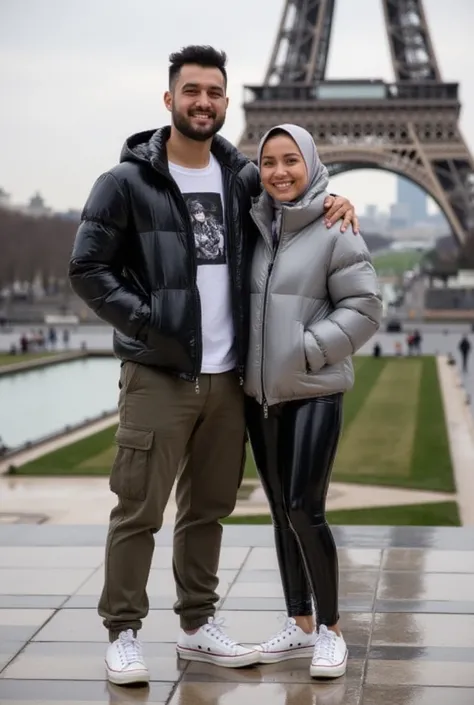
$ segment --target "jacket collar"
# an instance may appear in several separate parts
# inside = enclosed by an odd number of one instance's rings
[[[282,237],[296,234],[316,220],[320,218],[324,213],[324,201],[329,194],[326,191],[314,194],[310,191],[299,205],[293,206],[282,205],[281,210],[281,225],[282,229],[280,235]],[[277,212],[274,206],[273,199],[264,190],[258,198],[253,199],[251,212],[255,219],[259,221],[271,233],[272,224]]]
[[[167,158],[166,145],[171,133],[171,126],[166,126],[155,130],[142,132],[134,135],[127,139],[121,153],[120,161],[145,161],[149,163],[160,172],[169,172]],[[212,141],[211,150],[219,163],[234,172],[240,171],[250,160],[245,156],[223,137],[216,135]]]

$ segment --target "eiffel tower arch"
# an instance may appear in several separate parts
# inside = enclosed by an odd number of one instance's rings
[[[244,107],[246,124],[238,147],[248,156],[256,160],[258,141],[272,125],[290,122],[301,125],[312,133],[323,161],[332,175],[362,168],[383,169],[403,176],[418,184],[433,198],[445,215],[460,248],[474,251],[474,162],[459,127],[460,105],[457,83],[443,83],[421,0],[382,0],[385,23],[395,78],[394,84],[377,79],[357,80],[326,80],[326,71],[335,4],[335,0],[285,0],[277,36],[263,84],[246,86]]]

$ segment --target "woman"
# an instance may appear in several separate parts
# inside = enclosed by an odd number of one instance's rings
[[[272,510],[276,545],[288,616],[286,626],[272,639],[257,646],[263,663],[313,655],[310,672],[313,677],[338,677],[346,673],[347,649],[338,624],[338,567],[336,547],[325,517],[325,500],[341,428],[343,393],[352,387],[354,379],[351,355],[372,337],[379,326],[382,308],[374,269],[364,240],[351,234],[341,234],[337,227],[326,228],[323,203],[327,196],[328,172],[321,162],[311,134],[297,125],[281,125],[269,131],[260,142],[258,160],[264,192],[253,204],[251,214],[261,234],[256,246],[251,273],[251,333],[245,386],[248,430],[257,466]],[[317,614],[317,628],[313,617],[313,598]]]

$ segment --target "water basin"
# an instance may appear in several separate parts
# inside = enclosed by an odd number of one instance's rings
[[[73,425],[98,416],[102,413],[116,410],[118,398],[119,361],[113,357],[90,357],[27,371],[17,374],[0,377],[0,438],[6,446],[12,448],[29,441],[34,441],[61,430],[67,425]]]

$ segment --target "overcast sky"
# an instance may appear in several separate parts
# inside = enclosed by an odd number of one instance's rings
[[[0,128],[2,136],[0,155],[0,184],[16,202],[24,202],[38,189],[54,209],[81,208],[96,176],[117,162],[122,143],[129,134],[170,122],[161,99],[167,84],[168,54],[189,43],[209,43],[228,52],[230,108],[222,135],[237,142],[243,127],[242,85],[262,82],[278,25],[283,0],[87,0],[0,0]],[[378,78],[393,80],[380,0],[337,0],[327,78]],[[425,0],[424,5],[444,81],[460,81],[463,106],[461,125],[468,144],[474,152],[474,0]],[[338,177],[331,184],[354,201],[360,211],[369,203],[377,203],[384,209],[395,197],[395,178],[387,173],[364,171]]]

